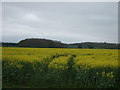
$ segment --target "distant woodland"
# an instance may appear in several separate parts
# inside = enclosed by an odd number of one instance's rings
[[[99,42],[100,43],[96,42],[90,42],[76,43],[70,44],[62,43],[61,41],[57,41],[46,39],[31,38],[29,39],[21,40],[20,42],[16,43],[11,43],[3,42],[1,43],[2,47],[26,47],[41,48],[83,48],[98,49],[120,49],[120,44],[113,43],[109,43],[103,42],[105,43]]]

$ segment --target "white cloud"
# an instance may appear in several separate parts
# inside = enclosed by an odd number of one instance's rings
[[[35,14],[29,13],[31,14],[26,14],[24,17],[24,19],[32,21],[38,21],[39,19]]]

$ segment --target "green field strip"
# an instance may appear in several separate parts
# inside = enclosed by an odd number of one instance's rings
[[[74,60],[73,59],[77,56],[75,55],[69,55],[71,56],[69,60],[68,65],[69,66],[68,69],[70,72],[72,69],[74,64]]]
[[[71,55],[70,56],[69,60],[67,64],[68,65],[68,69],[66,73],[67,73],[67,80],[66,78],[67,82],[66,82],[68,86],[72,88],[73,86],[74,88],[74,82],[75,84],[74,79],[76,74],[76,70],[73,68],[74,64],[74,60],[73,59],[77,56],[73,54]]]

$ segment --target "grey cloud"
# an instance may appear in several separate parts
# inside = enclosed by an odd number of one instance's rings
[[[67,3],[63,2],[59,3],[52,2],[48,3],[39,2],[35,3],[30,3],[26,2],[20,3],[14,3],[10,2],[8,3],[3,3],[3,41],[8,41],[17,42],[22,39],[31,37],[32,38],[46,38],[58,40],[69,43],[76,42],[92,41],[96,41],[105,42],[103,41],[110,42],[116,42],[118,41],[117,18],[117,3],[105,3],[107,2],[99,3],[92,2],[84,3],[83,2],[77,3]]]

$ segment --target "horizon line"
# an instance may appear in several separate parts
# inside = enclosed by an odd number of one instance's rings
[[[19,40],[21,41],[16,42],[12,41],[14,42],[10,41],[0,41],[0,43],[18,43],[23,40],[30,39],[43,39],[55,41],[60,41],[62,43],[69,44],[82,43],[88,42],[95,43],[110,43],[119,44],[119,42],[113,42],[101,41],[87,41],[75,42],[69,42],[71,43],[61,41],[59,40],[52,39],[46,38],[26,38],[24,39]]]

